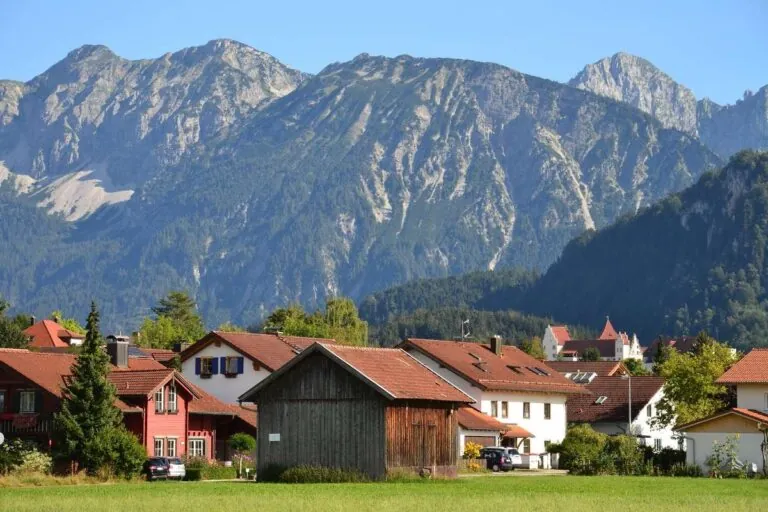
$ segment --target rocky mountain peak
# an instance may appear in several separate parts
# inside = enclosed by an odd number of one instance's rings
[[[669,76],[645,59],[626,53],[621,52],[609,57],[605,58],[587,66],[570,81],[569,85],[620,101],[627,103],[659,119],[665,127],[677,129],[693,135],[697,135],[696,99],[692,91],[676,82]]]

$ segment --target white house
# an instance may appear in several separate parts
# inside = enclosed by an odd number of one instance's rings
[[[634,376],[630,378],[620,375],[604,375],[571,373],[571,378],[578,382],[585,374],[590,377],[583,386],[593,394],[574,397],[568,404],[568,423],[588,423],[597,431],[610,435],[626,434],[628,432],[637,437],[639,442],[652,447],[657,451],[666,448],[680,449],[680,441],[671,427],[657,427],[652,420],[656,417],[658,403],[664,396],[664,379],[653,376]]]
[[[287,336],[280,334],[260,334],[240,332],[228,332],[212,331],[198,341],[181,352],[182,372],[185,378],[208,393],[225,402],[236,403],[239,396],[254,386],[306,348],[316,341],[333,343],[333,340],[328,340]]]
[[[502,436],[507,430],[505,425],[489,415],[485,414],[470,406],[462,406],[457,413],[457,417],[459,429],[458,444],[458,452],[460,456],[464,454],[464,450],[466,443],[471,442],[484,446],[500,446],[501,442]]]
[[[595,348],[599,351],[601,360],[608,361],[621,361],[625,359],[643,359],[643,353],[638,339],[636,335],[629,336],[626,332],[619,332],[615,330],[609,319],[606,319],[606,323],[600,336],[596,339],[572,339],[566,326],[548,326],[541,341],[547,361],[562,360],[578,360],[586,349]]]
[[[504,424],[505,431],[501,437],[502,444],[517,447],[523,453],[544,454],[549,443],[562,441],[566,432],[566,402],[570,396],[587,393],[583,387],[570,381],[538,360],[511,346],[504,346],[500,337],[493,337],[490,344],[417,339],[408,339],[400,345],[417,359],[444,378],[475,399],[474,408]]]
[[[714,442],[722,443],[729,437],[738,437],[738,457],[742,462],[755,463],[760,470],[764,470],[761,449],[763,443],[768,444],[768,348],[753,349],[718,379],[718,383],[736,387],[737,407],[725,410],[706,418],[682,425],[677,428],[688,440],[687,463],[698,465],[708,471],[706,461],[711,453]]]

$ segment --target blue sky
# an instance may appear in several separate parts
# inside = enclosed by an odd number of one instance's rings
[[[497,62],[520,71],[564,82],[587,64],[621,50],[643,56],[692,90],[699,97],[707,96],[721,103],[733,103],[747,89],[755,90],[768,83],[768,0],[654,0],[632,1],[560,0],[388,1],[384,2],[338,1],[185,0],[134,0],[127,2],[84,0],[0,0],[0,78],[28,80],[83,44],[105,44],[125,58],[147,58],[219,38],[233,38],[270,53],[288,65],[313,73],[331,62],[347,60],[362,52],[392,56],[403,54],[427,57],[452,57]]]

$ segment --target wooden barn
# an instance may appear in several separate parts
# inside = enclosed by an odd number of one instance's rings
[[[358,470],[374,479],[380,479],[395,468],[454,477],[457,471],[458,407],[474,400],[433,372],[402,349],[366,348],[316,343],[241,396],[240,401],[256,402],[259,413],[257,475],[271,474],[274,468],[288,468],[300,465],[310,465]]]

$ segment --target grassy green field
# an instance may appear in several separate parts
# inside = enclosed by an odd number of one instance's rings
[[[111,510],[120,511],[197,510],[204,512],[219,510],[244,510],[415,511],[465,512],[471,510],[494,511],[521,508],[542,512],[550,510],[577,511],[595,511],[706,510],[751,511],[768,510],[768,480],[752,481],[635,477],[481,477],[462,480],[403,483],[298,485],[240,483],[169,483],[101,485],[0,489],[0,511],[64,511]]]

